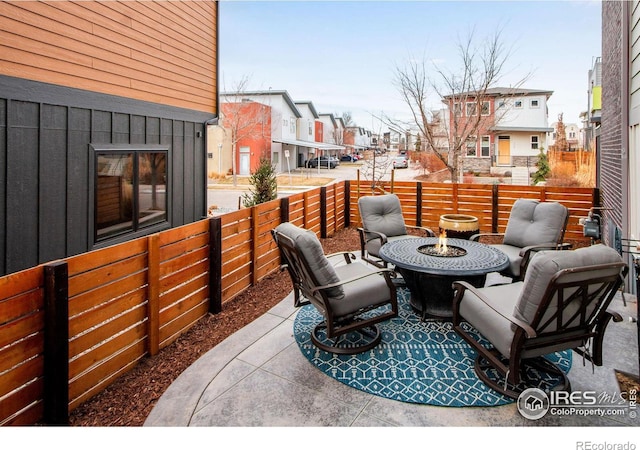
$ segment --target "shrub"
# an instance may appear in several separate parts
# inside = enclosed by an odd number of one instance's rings
[[[243,193],[242,202],[245,207],[250,207],[273,200],[277,198],[277,177],[273,166],[268,158],[261,157],[257,170],[251,176],[249,181],[251,186],[248,193]]]

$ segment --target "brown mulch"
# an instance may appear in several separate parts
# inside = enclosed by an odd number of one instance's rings
[[[201,356],[234,332],[242,328],[266,312],[288,295],[292,288],[290,279],[286,271],[278,271],[270,275],[229,302],[224,304],[220,314],[209,314],[201,319],[188,331],[154,357],[146,357],[130,371],[120,377],[106,389],[72,411],[69,420],[71,426],[142,426],[148,415],[162,394],[178,376]],[[325,253],[359,249],[359,238],[356,229],[347,229],[340,231],[330,238],[321,239]]]

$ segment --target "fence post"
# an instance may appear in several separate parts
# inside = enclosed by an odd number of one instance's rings
[[[159,351],[160,340],[159,335],[160,321],[159,316],[160,276],[159,237],[157,233],[149,236],[147,240],[148,250],[148,302],[147,306],[148,326],[148,353],[152,356],[156,355]]]
[[[327,236],[327,189],[325,185],[320,188],[320,217],[321,221],[320,226],[320,238],[326,238]]]
[[[258,207],[253,205],[251,212],[251,265],[250,269],[251,273],[251,286],[256,285],[258,281],[258,248],[259,228],[259,224]]]
[[[209,280],[210,300],[209,311],[214,314],[220,313],[222,309],[222,227],[221,218],[219,217],[212,217],[209,221]]]
[[[45,278],[44,300],[45,304],[44,357],[44,410],[43,414],[45,423],[57,425],[68,425],[69,391],[69,344],[68,283],[68,266],[66,261],[57,261],[44,266]]]
[[[416,226],[421,227],[422,225],[422,182],[418,181],[416,185],[416,207],[417,211],[416,218]]]
[[[344,219],[344,224],[345,228],[350,228],[351,200],[351,195],[350,190],[351,182],[348,180],[344,181],[345,185],[344,194],[344,214],[345,218]]]
[[[280,222],[282,223],[289,222],[289,199],[288,197],[284,197],[280,199]]]
[[[498,184],[492,184],[492,218],[491,233],[498,233],[498,217],[499,211],[498,207],[499,203],[499,191]]]

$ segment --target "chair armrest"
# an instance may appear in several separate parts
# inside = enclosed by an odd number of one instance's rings
[[[495,312],[502,317],[523,330],[528,338],[535,338],[537,335],[535,330],[527,323],[513,316],[506,316],[494,308],[490,303],[486,296],[480,292],[473,286],[469,283],[464,281],[455,281],[452,285],[455,292],[453,308],[454,312],[454,317],[458,318],[457,324],[459,321],[459,306],[465,291],[468,290],[472,291],[475,296]]]
[[[387,284],[391,283],[392,285],[391,278],[392,274],[394,274],[394,271],[390,269],[379,269],[368,273],[353,277],[342,280],[339,282],[314,287],[311,291],[313,293],[323,290],[344,285],[370,276],[377,275],[383,275],[387,280]]]
[[[473,235],[469,237],[469,240],[474,241],[479,241],[480,238],[485,237],[504,237],[504,233],[479,233]]]
[[[346,263],[350,263],[356,259],[356,257],[352,252],[344,251],[342,252],[337,252],[325,255],[326,258],[329,259],[336,257],[342,256],[346,262]]]
[[[414,230],[419,230],[424,232],[427,236],[428,237],[434,237],[437,235],[430,228],[426,227],[419,226],[405,225],[406,228]]]
[[[571,243],[564,243],[560,244],[556,243],[542,243],[538,244],[529,246],[521,248],[519,255],[523,258],[520,263],[520,270],[521,278],[524,279],[524,275],[531,259],[534,253],[539,251],[550,250],[567,250],[571,248]]]

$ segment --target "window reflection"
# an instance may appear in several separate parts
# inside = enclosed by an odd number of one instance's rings
[[[135,231],[148,226],[167,221],[167,196],[166,192],[167,170],[167,152],[153,152],[133,151],[128,153],[114,152],[98,152],[96,163],[97,182],[96,197],[96,239],[100,240],[120,234]]]
[[[115,154],[113,155],[98,155],[97,166],[97,180],[96,225],[98,237],[100,238],[133,229],[133,154]]]

